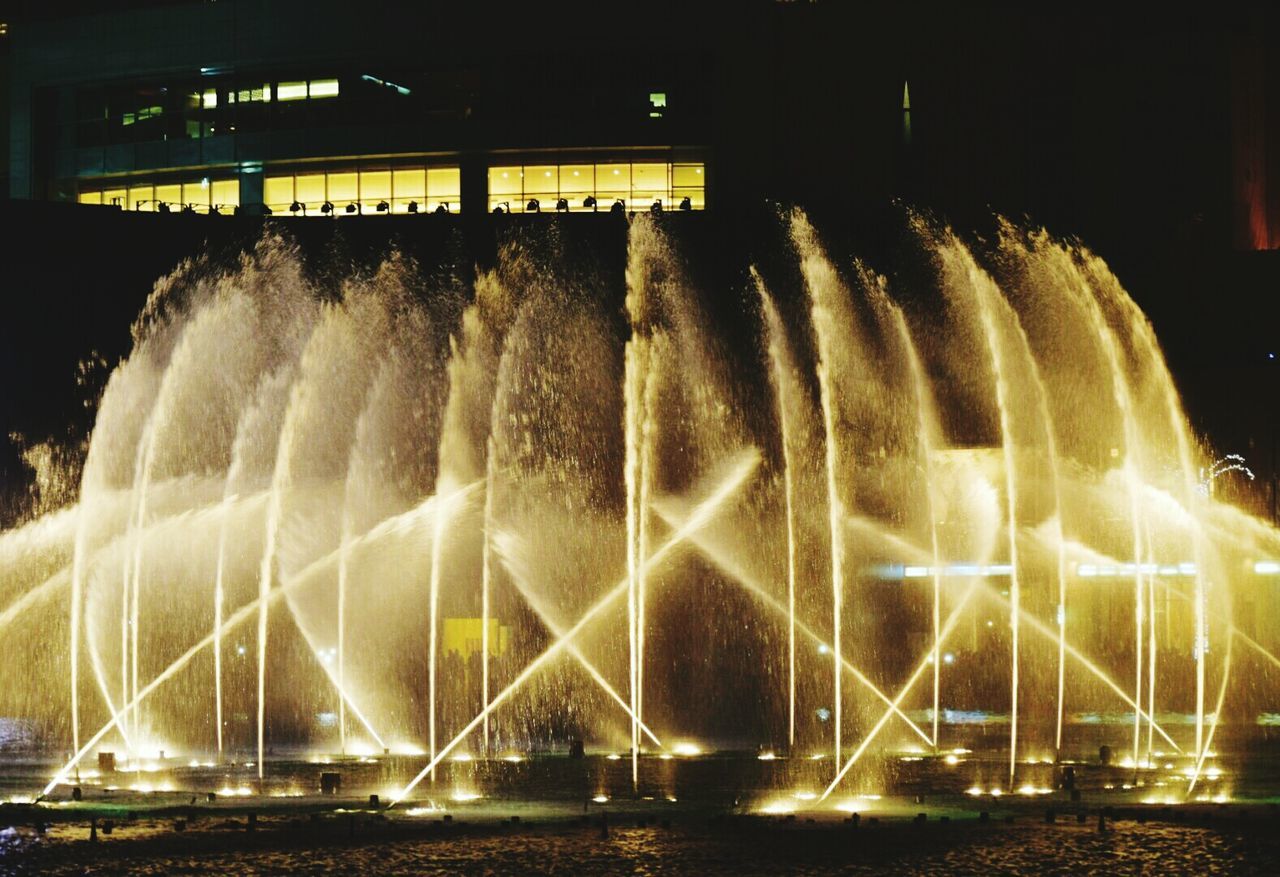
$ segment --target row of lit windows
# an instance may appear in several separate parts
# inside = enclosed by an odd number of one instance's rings
[[[337,97],[340,93],[339,80],[333,78],[299,81],[283,81],[276,84],[274,91],[275,100],[280,102]],[[261,87],[253,86],[247,88],[224,91],[227,104],[259,102],[268,102],[272,100],[273,90],[271,83],[263,83]],[[199,103],[205,109],[215,109],[219,103],[219,88],[208,88],[199,93]]]
[[[618,205],[626,211],[657,209],[705,209],[705,184],[704,165],[699,163],[611,162],[609,163],[507,166],[491,167],[488,174],[490,211],[525,212],[558,210],[576,212],[611,209]]]
[[[229,212],[239,205],[239,181],[235,178],[212,180],[205,178],[195,181],[157,185],[147,184],[80,192],[78,198],[81,204],[115,205],[128,210],[146,211],[191,209],[196,212],[206,213],[216,208],[220,212]]]
[[[503,166],[489,168],[489,209],[510,212],[640,210],[701,210],[705,208],[705,172],[701,163],[614,162],[590,164]],[[263,202],[272,213],[311,216],[350,213],[458,212],[460,208],[460,172],[458,167],[417,167],[269,175],[264,178]],[[191,209],[200,212],[239,206],[239,182],[235,179],[204,180],[158,185],[147,184],[80,192],[79,203],[116,205],[128,210]]]
[[[458,167],[418,167],[266,176],[264,188],[264,203],[274,213],[293,213],[299,215],[325,215],[333,213],[361,213],[458,212],[460,205],[460,172]]]

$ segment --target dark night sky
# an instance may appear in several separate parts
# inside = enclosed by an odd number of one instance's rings
[[[1280,22],[1265,6],[1218,4],[1211,9],[1183,12],[1173,3],[1142,12],[969,4],[941,12],[922,6],[875,10],[856,3],[753,3],[735,17],[701,4],[628,4],[624,10],[670,22],[673,39],[706,40],[712,55],[715,160],[760,188],[726,193],[734,209],[709,217],[722,240],[733,241],[768,197],[810,205],[834,237],[860,253],[877,253],[896,198],[937,211],[966,231],[989,229],[993,212],[1043,223],[1056,233],[1076,235],[1107,258],[1156,325],[1194,418],[1223,448],[1265,458],[1275,434],[1280,365],[1266,356],[1280,349],[1270,301],[1280,287],[1280,250],[1249,252],[1235,246],[1233,102],[1241,78],[1263,90],[1264,157],[1279,179],[1280,50],[1268,46]],[[220,243],[253,233],[251,227],[184,218],[124,217],[114,223],[85,220],[77,209],[0,202],[0,218],[6,221],[0,326],[0,434],[59,435],[76,419],[75,363],[96,349],[113,359],[127,352],[129,324],[155,278],[211,235]],[[0,17],[15,21],[112,4],[0,2]],[[903,151],[898,123],[902,80],[911,82],[914,143]],[[463,32],[486,21],[486,11],[471,5],[450,12]],[[539,4],[506,21],[517,30],[543,13],[568,12],[568,6]],[[12,489],[21,471],[9,449],[0,454],[0,476]],[[752,246],[719,252],[723,260],[742,260]],[[381,3],[351,4],[376,15]],[[1240,68],[1239,57],[1262,59]]]

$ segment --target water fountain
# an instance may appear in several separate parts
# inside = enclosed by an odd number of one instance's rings
[[[1183,794],[1226,790],[1214,748],[1244,745],[1275,710],[1278,630],[1267,626],[1267,577],[1280,573],[1280,532],[1199,488],[1199,472],[1244,472],[1240,459],[1207,470],[1151,327],[1103,262],[1084,248],[1004,223],[993,244],[974,244],[921,217],[909,223],[921,270],[912,282],[831,258],[806,216],[785,216],[783,267],[750,267],[743,314],[756,338],[727,338],[710,313],[728,306],[691,283],[662,217],[631,220],[624,300],[615,302],[530,249],[511,244],[464,298],[432,287],[399,255],[330,289],[309,275],[296,248],[271,234],[232,267],[192,261],[159,282],[101,398],[73,504],[39,513],[0,535],[0,711],[30,729],[47,754],[72,749],[39,784],[55,797],[98,750],[124,753],[132,770],[181,752],[220,786],[271,795],[314,758],[355,767],[386,758],[391,802],[519,783],[529,753],[562,753],[583,742],[615,795],[646,799],[699,785],[701,751],[736,754],[716,790],[807,787],[816,807],[838,791],[891,792],[915,763],[943,791],[1039,789],[1046,764],[1083,759],[1101,743],[1124,743],[1127,770],[1155,780],[1165,761],[1185,763]],[[546,779],[531,795],[580,794]]]

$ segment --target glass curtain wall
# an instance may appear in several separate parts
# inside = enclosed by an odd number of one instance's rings
[[[608,211],[619,202],[626,211],[648,210],[659,204],[663,210],[683,209],[705,210],[705,166],[699,163],[616,162],[493,166],[488,171],[488,209],[515,212],[554,212],[561,201],[560,209],[575,212]]]

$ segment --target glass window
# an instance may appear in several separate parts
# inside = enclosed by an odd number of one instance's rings
[[[336,79],[325,79],[323,80],[310,80],[309,91],[310,98],[321,98],[339,96],[339,81]]]
[[[169,205],[173,209],[178,209],[182,202],[182,186],[179,184],[170,184],[168,185],[159,185],[155,187],[155,198],[158,202]]]
[[[182,204],[191,205],[201,212],[209,206],[209,199],[210,195],[208,183],[204,181],[182,184]]]
[[[554,210],[556,200],[558,196],[558,168],[554,166],[525,166],[523,178],[524,191],[522,198],[527,210],[530,200],[538,200],[538,209],[547,211]]]
[[[405,168],[393,170],[392,175],[393,197],[392,204],[392,210],[396,213],[407,213],[411,201],[417,203],[419,211],[424,210],[427,190],[426,171],[422,168]]]
[[[391,172],[387,170],[378,170],[376,171],[362,171],[359,176],[360,192],[360,200],[365,211],[374,212],[378,203],[391,200]]]
[[[598,164],[595,169],[596,185],[596,192],[624,198],[629,196],[631,185],[629,164]]]
[[[705,203],[704,188],[673,188],[672,193],[671,205],[665,205],[670,209],[679,209],[684,198],[688,197],[690,200],[690,209],[700,210],[705,209]]]
[[[660,203],[665,208],[669,199],[667,177],[668,165],[653,163],[637,163],[632,165],[632,203],[635,209],[646,209],[655,203]]]
[[[492,167],[489,172],[489,191],[491,196],[519,196],[523,192],[522,179],[522,169],[518,167],[504,167]]]
[[[393,193],[397,199],[418,197],[420,200],[426,196],[426,171],[422,168],[407,168],[393,170]]]
[[[269,176],[264,179],[264,204],[274,211],[286,211],[293,200],[294,180],[293,176]]]
[[[133,210],[152,211],[156,209],[154,189],[151,185],[131,187],[128,192],[127,209]]]
[[[208,109],[216,108],[218,105],[218,93],[216,89],[211,88],[203,90],[201,102],[203,108]]]
[[[118,189],[104,190],[102,193],[102,204],[107,205],[112,205],[125,206],[127,199],[127,193],[125,189]]]
[[[427,207],[428,211],[434,211],[443,203],[449,212],[459,212],[460,206],[460,169],[455,168],[432,168],[427,170]]]
[[[308,90],[307,82],[303,81],[295,81],[291,82],[280,82],[277,87],[276,94],[277,101],[288,101],[306,99]]]
[[[228,95],[229,102],[261,102],[270,101],[272,92],[270,83],[263,83],[262,85],[243,88]]]
[[[336,173],[328,175],[328,186],[329,200],[335,205],[335,211],[345,211],[346,205],[359,200],[358,183],[358,175],[355,171],[347,173]]]
[[[239,205],[239,181],[235,179],[228,179],[224,180],[216,180],[211,183],[211,202],[213,206],[219,206],[233,208]]]
[[[295,185],[294,198],[305,206],[309,212],[318,212],[323,204],[327,200],[326,191],[326,179],[324,174],[308,174],[295,176]]]
[[[672,185],[676,187],[701,187],[705,185],[703,168],[702,164],[677,164],[672,166]]]
[[[91,204],[100,205],[102,202],[102,191],[81,191],[78,196],[78,202],[82,204]]]

